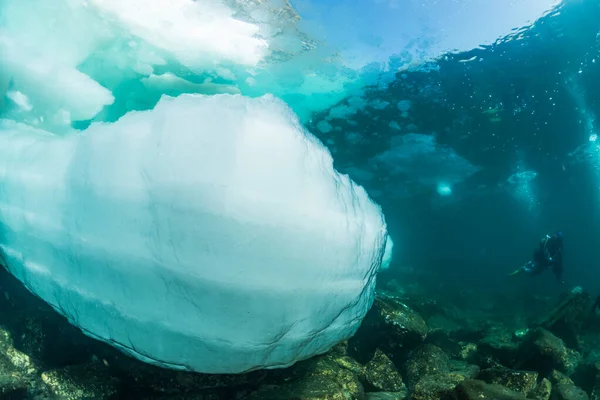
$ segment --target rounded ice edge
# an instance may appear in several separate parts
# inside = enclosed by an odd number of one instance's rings
[[[385,270],[389,269],[393,256],[393,249],[394,243],[390,235],[388,234],[386,242],[385,249],[381,265],[381,270]]]

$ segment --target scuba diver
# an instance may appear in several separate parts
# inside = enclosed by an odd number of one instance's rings
[[[547,235],[543,238],[541,240],[538,247],[534,252],[533,259],[529,261],[524,265],[509,275],[512,276],[517,275],[523,272],[527,273],[528,275],[535,276],[540,274],[551,267],[557,279],[562,283],[565,283],[562,279],[563,269],[562,261],[563,238],[561,232],[557,232],[551,236]]]

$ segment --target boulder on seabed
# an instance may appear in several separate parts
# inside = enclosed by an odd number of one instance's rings
[[[373,358],[365,367],[365,373],[367,382],[375,389],[388,392],[399,392],[403,390],[404,386],[402,382],[402,378],[400,374],[393,363],[382,351],[378,349]]]
[[[15,368],[5,356],[0,356],[0,399],[8,399],[27,398],[28,389],[29,382],[26,376],[17,372]]]
[[[515,337],[511,331],[501,328],[496,328],[487,333],[485,337],[478,343],[479,354],[483,356],[489,356],[499,361],[502,365],[509,366],[515,362],[519,348],[519,342],[515,340]]]
[[[478,365],[470,364],[464,361],[450,360],[449,367],[451,373],[461,376],[465,379],[475,379],[479,374],[481,369]]]
[[[436,400],[450,396],[459,383],[465,380],[464,376],[457,373],[448,372],[439,374],[423,376],[414,386],[411,391],[411,400]]]
[[[464,380],[455,388],[453,399],[458,400],[526,400],[527,398],[524,394],[513,391],[499,384],[489,384],[480,380]]]
[[[557,385],[561,383],[573,384],[573,383],[572,379],[563,373],[557,370],[552,370],[548,377],[551,382],[553,385]]]
[[[342,367],[331,356],[322,356],[305,361],[292,367],[293,373],[290,381],[276,384],[266,382],[250,395],[246,400],[329,400],[333,399],[354,400],[363,400],[365,396],[363,387],[357,375],[351,371]],[[291,375],[288,371],[286,375]]]
[[[38,364],[27,355],[14,347],[13,335],[4,327],[0,327],[0,398],[4,399],[47,398],[51,394],[39,379],[40,368]]]
[[[413,351],[404,366],[407,385],[412,389],[422,377],[429,375],[441,375],[450,372],[450,361],[447,355],[439,348],[430,344],[426,344]]]
[[[448,364],[448,369],[444,368],[438,369],[422,368],[420,372],[426,375],[421,375],[416,384],[412,387],[411,396],[411,400],[435,400],[451,396],[456,386],[465,379],[473,379],[478,375],[480,368],[476,365],[469,364],[465,362],[461,361],[450,360]],[[442,357],[442,363],[444,358]]]
[[[457,358],[465,361],[472,362],[477,359],[479,353],[479,349],[478,345],[473,343],[467,342],[460,342],[460,350],[457,356]]]
[[[552,390],[553,387],[551,383],[547,378],[543,378],[537,385],[535,389],[528,394],[528,398],[535,400],[549,400],[551,396]]]
[[[361,363],[366,363],[374,356],[376,349],[380,349],[386,353],[395,356],[394,361],[402,360],[412,349],[422,343],[428,332],[427,324],[419,314],[405,304],[398,298],[388,293],[378,293],[372,306],[355,335],[348,341],[350,355]]]
[[[95,363],[78,365],[43,372],[41,376],[42,380],[57,397],[66,400],[79,400],[96,399],[100,400],[113,398],[118,392],[119,388],[119,380],[111,375],[108,369],[103,365]]]
[[[85,363],[91,358],[93,349],[99,346],[98,342],[82,334],[80,330],[67,322],[65,318],[51,309],[31,311],[13,321],[12,327],[15,335],[15,347],[19,349],[48,368],[58,368],[66,366]]]
[[[551,398],[551,400],[589,400],[589,397],[585,391],[578,387],[573,384],[567,383],[559,383],[553,387]]]
[[[584,292],[581,287],[576,287],[564,295],[557,305],[541,320],[539,326],[551,332],[565,342],[568,347],[572,348],[579,349],[580,345],[580,335],[582,330],[589,319],[592,302],[590,295]]]
[[[559,338],[547,330],[542,328],[537,328],[529,333],[527,338],[519,350],[519,359],[515,366],[517,368],[523,368],[536,370],[545,375],[549,374],[553,368],[567,375],[571,375],[575,370],[579,364],[581,357],[577,352],[566,347],[562,339]]]
[[[527,395],[534,390],[537,386],[538,373],[534,371],[523,371],[511,370],[507,368],[490,368],[481,371],[477,378],[491,384],[499,384],[517,392]]]

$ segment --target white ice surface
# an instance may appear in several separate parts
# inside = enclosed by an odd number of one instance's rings
[[[130,112],[114,124],[95,123],[81,134],[59,136],[9,121],[0,122],[0,244],[10,271],[36,293],[89,335],[108,342],[139,359],[165,367],[212,373],[236,373],[253,369],[285,366],[325,351],[354,333],[373,301],[375,277],[381,264],[387,237],[383,214],[362,188],[334,170],[329,152],[311,135],[302,129],[292,110],[270,95],[253,100],[239,95],[183,95],[176,98],[164,97],[153,111]]]
[[[231,76],[226,67],[235,66],[252,69],[268,54],[269,46],[266,40],[258,37],[259,26],[233,18],[234,11],[218,0],[87,0],[2,0],[0,4],[0,95],[4,95],[2,83],[10,78],[15,89],[31,99],[32,110],[29,123],[55,131],[60,127],[68,126],[72,121],[91,120],[106,107],[114,104],[115,98],[108,84],[118,87],[118,82],[152,75],[156,67],[164,67],[167,62],[183,65],[198,74],[211,73],[215,76]]]
[[[118,20],[125,29],[146,42],[171,53],[183,64],[192,68],[214,64],[222,60],[233,60],[244,65],[255,65],[264,57],[268,46],[266,41],[255,37],[259,30],[258,26],[234,19],[232,10],[217,0],[204,0],[200,1],[186,0],[108,0],[90,0],[91,4],[97,8],[97,13]]]

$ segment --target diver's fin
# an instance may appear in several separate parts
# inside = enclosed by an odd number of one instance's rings
[[[508,275],[511,276],[519,275],[523,270],[522,266],[521,268],[519,268],[513,272]]]

